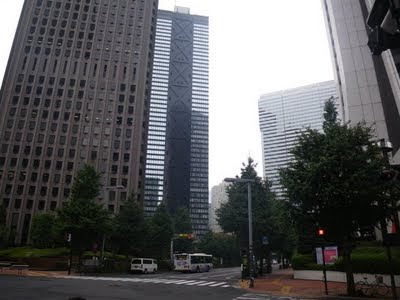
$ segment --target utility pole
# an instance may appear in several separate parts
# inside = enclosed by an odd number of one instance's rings
[[[72,234],[70,233],[69,232],[67,236],[67,240],[69,243],[69,251],[70,249],[69,253],[68,268],[68,275],[72,274],[71,273],[72,265]]]

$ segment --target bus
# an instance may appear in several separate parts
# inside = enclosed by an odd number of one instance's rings
[[[174,270],[184,272],[208,272],[213,269],[212,259],[212,255],[208,255],[203,253],[195,253],[191,254],[184,253],[180,254],[174,254]]]

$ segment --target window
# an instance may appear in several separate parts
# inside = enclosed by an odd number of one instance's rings
[[[35,195],[36,189],[36,187],[34,186],[30,186],[29,189],[28,194],[32,196]]]
[[[14,208],[16,209],[20,209],[22,200],[20,199],[16,199],[14,204]]]
[[[27,200],[26,209],[32,209],[33,207],[33,200]]]
[[[44,210],[45,206],[45,201],[41,200],[38,202],[38,209],[40,210]]]

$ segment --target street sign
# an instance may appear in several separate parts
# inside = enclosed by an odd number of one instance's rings
[[[265,245],[269,245],[269,241],[267,236],[263,236],[262,239],[262,244]]]
[[[338,248],[337,246],[333,246],[331,247],[324,247],[324,253],[325,263],[328,264],[334,264],[338,257]],[[322,249],[323,248],[316,248],[317,264],[321,265],[323,264]]]

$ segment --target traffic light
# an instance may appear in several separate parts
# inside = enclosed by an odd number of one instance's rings
[[[318,236],[321,237],[325,235],[325,230],[321,228],[319,228],[318,231]]]
[[[389,181],[396,181],[399,177],[399,171],[392,169],[388,169],[390,170],[386,170],[382,171],[382,174],[383,178]]]
[[[192,234],[184,233],[180,233],[179,236],[179,238],[188,239],[192,240],[194,237],[194,235]]]
[[[399,31],[400,27],[400,0],[375,0],[371,10],[367,19],[367,25],[370,27],[371,31],[368,37],[368,45],[371,51],[375,55],[380,55],[384,51],[388,49],[400,48],[400,35]]]

